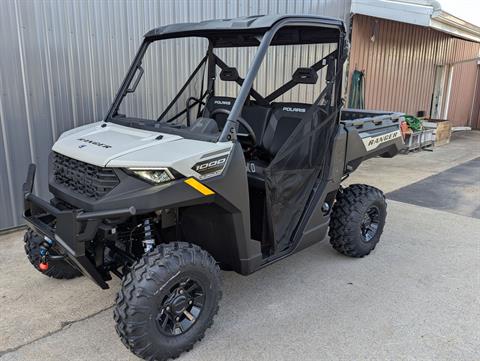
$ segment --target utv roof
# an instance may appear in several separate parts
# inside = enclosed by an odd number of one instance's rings
[[[256,15],[252,16],[229,19],[218,19],[210,20],[194,23],[180,23],[167,25],[153,29],[144,35],[147,40],[154,40],[183,37],[205,37],[211,40],[215,46],[247,46],[258,45],[259,39],[255,38],[254,36],[265,32],[272,28],[275,24],[286,19],[286,28],[281,30],[281,36],[277,33],[276,40],[270,45],[289,44],[303,44],[336,41],[339,35],[339,30],[343,33],[345,30],[344,22],[338,19],[327,17],[308,15]],[[314,27],[323,26],[326,28],[320,32]],[[311,30],[305,29],[310,25]]]

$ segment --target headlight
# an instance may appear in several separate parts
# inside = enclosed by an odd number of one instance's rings
[[[161,184],[169,182],[175,179],[172,173],[168,168],[156,169],[134,169],[130,168],[129,171],[134,175],[142,179],[154,184]]]

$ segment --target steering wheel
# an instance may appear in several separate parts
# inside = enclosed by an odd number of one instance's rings
[[[257,143],[257,141],[255,133],[250,125],[244,118],[238,116],[237,121],[247,130],[248,134],[245,135],[240,133],[236,135],[240,136],[239,137],[245,136],[249,137],[252,143],[253,143],[252,146],[255,146]],[[210,113],[210,117],[212,118],[217,114],[224,114],[228,115],[232,112],[231,111],[226,109],[219,108],[214,110]]]

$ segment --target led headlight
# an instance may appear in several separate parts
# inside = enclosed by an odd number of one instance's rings
[[[151,183],[156,184],[160,184],[169,182],[175,179],[172,173],[168,168],[154,169],[134,169],[130,168],[129,171],[133,173],[136,176]]]

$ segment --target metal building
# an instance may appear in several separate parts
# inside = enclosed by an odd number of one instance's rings
[[[73,127],[102,119],[145,33],[152,28],[169,23],[198,21],[215,18],[228,18],[260,14],[299,13],[326,15],[341,18],[349,17],[351,0],[138,0],[84,1],[65,0],[49,1],[3,0],[0,15],[0,44],[2,51],[0,58],[0,205],[0,230],[20,225],[22,201],[21,186],[25,177],[28,164],[34,162],[40,165],[37,172],[36,193],[47,196],[47,159],[50,147],[62,132]],[[172,54],[168,61],[186,58],[185,49],[177,49],[178,54]],[[269,67],[282,66],[283,59],[275,62],[271,58]],[[176,84],[167,84],[168,87],[176,88]]]
[[[264,14],[296,13],[325,15],[344,19],[348,25],[352,24],[352,45],[349,70],[366,70],[365,108],[400,111],[414,114],[420,110],[439,118],[448,118],[456,125],[480,126],[480,73],[477,59],[480,55],[480,29],[442,11],[437,1],[431,0],[135,0],[49,0],[41,1],[19,0],[3,0],[0,15],[0,43],[2,51],[0,58],[0,205],[0,230],[21,225],[22,187],[28,164],[32,162],[39,164],[35,191],[42,196],[47,197],[47,159],[51,146],[61,133],[71,128],[102,119],[146,31],[163,24]],[[269,72],[262,75],[262,81],[267,88],[280,81],[275,74],[282,74],[283,65],[307,58],[308,54],[297,51],[282,53],[278,56],[267,57]],[[165,61],[176,65],[180,74],[198,55],[198,50],[185,46],[173,48]],[[179,79],[173,76],[167,81],[164,92],[179,87]],[[239,69],[248,67],[248,59],[237,56]]]
[[[370,109],[380,109],[405,112],[414,115],[421,111],[432,118],[450,120],[453,126],[465,126],[478,127],[479,106],[475,100],[480,98],[479,68],[480,52],[480,28],[442,11],[437,1],[417,1],[391,2],[379,0],[352,0],[352,44],[349,66],[350,73],[357,69],[365,73],[365,108]]]

